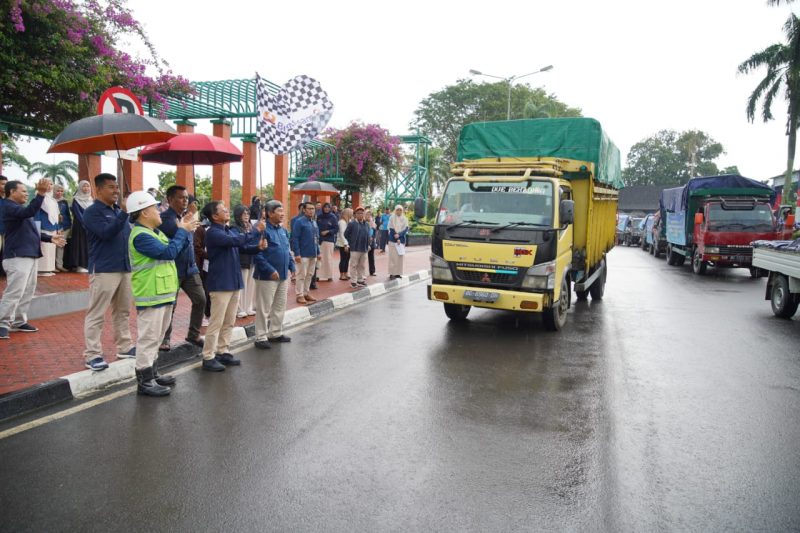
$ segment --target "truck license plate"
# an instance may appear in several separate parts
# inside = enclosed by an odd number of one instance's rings
[[[482,291],[464,290],[464,297],[472,300],[478,302],[485,302],[492,303],[496,302],[499,297],[499,293],[494,292]]]

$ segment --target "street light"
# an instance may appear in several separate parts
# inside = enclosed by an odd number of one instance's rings
[[[510,120],[511,94],[511,90],[513,82],[519,79],[538,73],[548,71],[553,69],[553,65],[548,65],[536,71],[526,74],[518,76],[504,77],[487,74],[470,68],[469,73],[473,75],[479,75],[503,80],[508,83],[508,92],[507,115],[507,120]]]

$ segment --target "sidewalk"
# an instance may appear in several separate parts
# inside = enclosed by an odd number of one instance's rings
[[[85,370],[83,355],[84,344],[83,327],[85,312],[81,311],[30,321],[40,329],[35,333],[11,333],[11,339],[0,340],[0,400],[6,395]],[[88,274],[65,273],[50,277],[38,277],[37,296],[54,292],[88,290]],[[181,291],[175,313],[172,341],[173,350],[182,343],[187,330],[190,307],[189,299]],[[429,269],[430,246],[408,247],[403,271],[410,273]],[[353,292],[348,282],[335,279],[331,282],[318,282],[319,288],[311,294],[320,301],[342,294]],[[375,254],[377,276],[368,278],[369,285],[387,281],[388,255]],[[110,363],[116,360],[113,335],[108,325],[102,338],[106,361]],[[294,301],[294,285],[290,285],[287,309],[302,307]],[[132,337],[136,338],[136,312],[132,309],[130,322]],[[237,320],[237,326],[246,326],[253,323],[253,316]],[[0,278],[0,291],[5,290],[5,278]],[[105,318],[110,325],[110,311]]]

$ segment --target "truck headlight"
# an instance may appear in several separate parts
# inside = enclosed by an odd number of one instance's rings
[[[703,250],[705,254],[718,254],[721,252],[720,251],[719,247],[707,247]]]
[[[431,253],[430,257],[432,272],[432,277],[434,280],[453,281],[453,277],[448,264],[444,259]]]
[[[555,285],[556,263],[555,261],[548,262],[533,266],[529,268],[521,286],[525,288],[545,290],[546,289],[554,289]]]

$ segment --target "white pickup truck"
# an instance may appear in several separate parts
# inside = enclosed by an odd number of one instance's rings
[[[800,238],[793,241],[753,241],[753,253],[752,266],[770,272],[766,288],[765,299],[770,300],[773,313],[777,316],[783,318],[792,318],[800,304]]]

